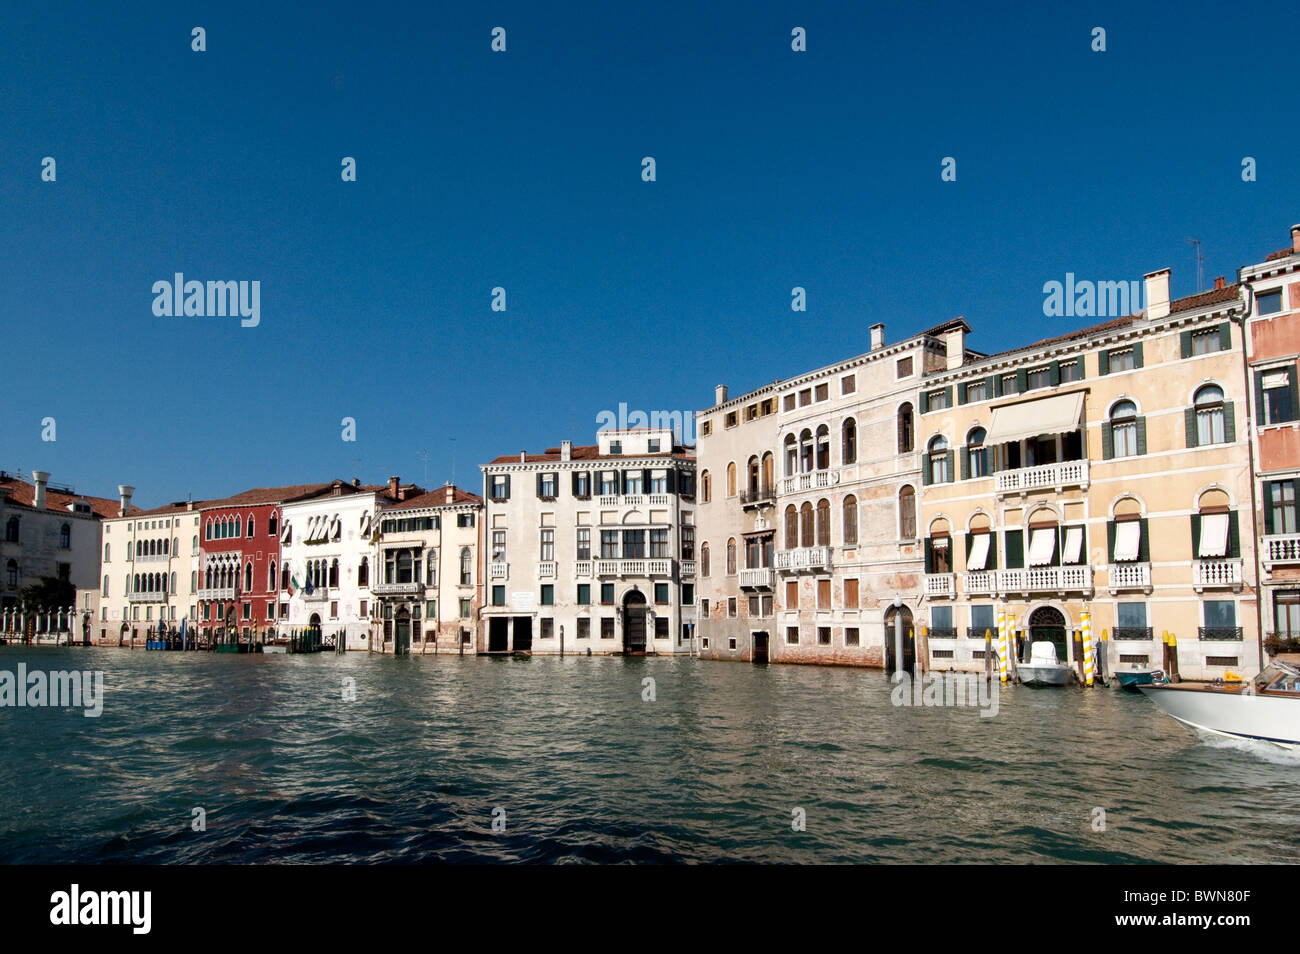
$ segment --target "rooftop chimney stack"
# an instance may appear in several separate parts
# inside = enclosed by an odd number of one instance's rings
[[[884,346],[884,335],[885,327],[884,323],[877,323],[870,326],[870,351],[878,350]]]
[[[520,463],[526,463],[526,451],[521,450],[520,455]]]
[[[943,334],[946,351],[946,368],[950,370],[961,367],[964,361],[964,341],[965,329],[964,325],[960,324]]]
[[[728,399],[728,390],[727,385],[724,384],[715,386],[715,406],[724,404]]]
[[[1296,224],[1291,227],[1291,233],[1294,253],[1300,253],[1300,224]]]
[[[572,442],[569,440],[563,440],[561,443],[561,461],[571,461],[572,457]]]
[[[1160,319],[1170,315],[1170,278],[1171,272],[1169,268],[1165,268],[1144,276],[1144,290],[1146,301],[1146,318],[1151,319]]]
[[[46,506],[46,490],[50,475],[47,471],[33,471],[34,493],[34,501],[33,505],[35,510],[44,510]]]
[[[127,485],[119,485],[118,487],[120,504],[119,515],[124,517],[128,514],[135,487]]]
[[[445,499],[447,504],[452,504],[455,500],[455,488],[451,482],[447,482],[445,488],[446,495]]]
[[[1225,276],[1219,276],[1215,278],[1214,290],[1221,290],[1226,287],[1225,282]]]
[[[397,499],[400,482],[399,476],[390,476],[388,484],[388,494],[390,498]]]

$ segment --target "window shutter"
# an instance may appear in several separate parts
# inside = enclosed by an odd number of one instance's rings
[[[536,492],[538,497],[542,497],[543,485],[543,475],[539,472],[536,476],[536,485],[537,489]]]
[[[620,493],[626,495],[628,492],[628,485],[627,483],[628,471],[618,471],[620,485],[619,489]]]
[[[933,552],[932,541],[930,537],[924,538],[924,568],[926,573],[933,573]]]
[[[1028,374],[1027,369],[1022,368],[1016,372],[1017,388],[1019,393],[1023,393],[1028,390]]]
[[[992,397],[996,394],[1000,394],[1000,390],[995,391],[996,385],[995,383],[997,379],[993,376],[988,376],[985,380],[986,384],[985,389],[986,400]]]
[[[1234,402],[1229,401],[1225,401],[1223,409],[1224,431],[1226,441],[1230,443],[1235,441],[1235,419]]]
[[[1056,386],[1060,384],[1060,364],[1059,360],[1053,360],[1049,367],[1049,385]]]
[[[960,479],[963,481],[970,479],[970,451],[967,446],[963,446],[960,451]]]
[[[1181,358],[1186,359],[1192,357],[1192,333],[1189,329],[1180,333],[1180,352]]]
[[[953,387],[950,385],[944,388],[945,402],[945,407],[953,407]]]
[[[994,464],[995,458],[992,453],[990,448],[984,447],[979,452],[981,456],[983,465],[983,472],[984,476],[990,476],[994,471]]]
[[[955,453],[953,449],[949,449],[946,454],[946,464],[945,469],[947,482],[952,482],[954,478],[954,461]]]
[[[967,403],[967,383],[963,382],[958,385],[957,392],[959,405],[963,405]]]
[[[1290,420],[1295,421],[1300,421],[1300,391],[1297,390],[1297,370],[1294,364],[1287,368],[1288,384],[1290,395]]]
[[[928,456],[923,456],[922,461],[922,484],[926,486],[930,485],[931,481],[931,464]]]
[[[973,543],[973,534],[968,531],[965,534],[965,558],[968,562]]]
[[[1191,515],[1192,549],[1192,560],[1199,559],[1199,546],[1201,526],[1201,518],[1199,513]]]
[[[1271,505],[1271,488],[1274,486],[1275,482],[1264,483],[1264,498],[1263,502],[1264,516],[1264,527],[1266,536],[1274,533],[1273,509]]]
[[[1077,359],[1077,375],[1079,380],[1083,380],[1085,377],[1085,368],[1086,368],[1084,356],[1080,355]]]
[[[1110,421],[1102,421],[1101,430],[1102,454],[1104,459],[1108,460],[1113,458],[1113,427]]]
[[[1136,450],[1138,455],[1145,455],[1147,452],[1147,439],[1145,421],[1145,416],[1138,416],[1135,421],[1136,443]]]
[[[669,494],[677,494],[677,469],[671,467],[667,470],[666,481],[666,492]]]
[[[986,570],[994,570],[998,567],[997,556],[996,535],[990,529],[990,542],[987,559],[985,567]]]
[[[1114,557],[1114,553],[1117,531],[1116,521],[1112,519],[1107,522],[1107,545],[1108,563],[1113,565],[1115,561]]]
[[[648,468],[642,471],[642,493],[649,493],[651,484],[651,472]]]
[[[1239,533],[1239,515],[1237,511],[1231,511],[1229,514],[1229,520],[1227,550],[1226,556],[1229,558],[1237,559],[1241,558],[1240,538]]]
[[[995,397],[1001,397],[1003,392],[1002,385],[1002,379],[1001,375],[990,376],[992,387],[990,393]]]
[[[1134,368],[1139,369],[1144,366],[1143,355],[1143,343],[1139,341],[1133,343]]]
[[[1231,326],[1229,322],[1222,322],[1219,327],[1219,345],[1221,351],[1227,351],[1231,349]]]
[[[1007,555],[1006,562],[1008,568],[1023,568],[1023,543],[1021,530],[1005,531],[1004,538],[1004,543]]]
[[[1098,353],[1099,369],[1099,374],[1103,376],[1110,374],[1109,361],[1109,351],[1101,351]]]
[[[579,472],[573,471],[571,474],[571,492],[575,497],[579,492]]]
[[[1194,448],[1198,446],[1197,439],[1196,412],[1194,407],[1187,407],[1185,411],[1186,446],[1189,448]]]
[[[1144,517],[1139,519],[1140,529],[1140,535],[1138,557],[1139,562],[1150,562],[1149,547],[1149,540],[1148,519]]]
[[[1255,371],[1254,378],[1255,418],[1257,426],[1267,423],[1272,423],[1265,420],[1266,416],[1263,389],[1262,385],[1263,377],[1263,372]]]

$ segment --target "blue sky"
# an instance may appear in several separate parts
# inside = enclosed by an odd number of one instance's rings
[[[710,405],[715,383],[739,391],[867,350],[869,325],[883,320],[891,342],[961,313],[975,328],[971,347],[991,352],[1091,322],[1042,317],[1042,283],[1054,279],[1130,280],[1170,265],[1175,296],[1197,291],[1192,235],[1204,240],[1206,284],[1285,245],[1300,214],[1300,129],[1285,109],[1294,74],[1288,32],[1263,20],[1250,29],[1215,5],[1029,4],[972,12],[965,5],[489,3],[330,6],[303,13],[264,3],[95,5],[52,3],[10,9],[0,39],[0,298],[6,335],[0,390],[0,468],[44,469],[83,492],[113,497],[118,482],[135,484],[140,505],[229,494],[250,486],[396,474],[431,483],[456,482],[478,488],[477,465],[499,454],[592,440],[601,409],[687,409]],[[243,329],[236,318],[156,318],[151,285],[179,271],[193,279],[261,281],[261,325]],[[808,312],[791,312],[790,289],[807,288]],[[340,181],[341,157],[357,158],[357,182]],[[806,27],[808,52],[790,51],[792,27]],[[207,52],[190,51],[191,27],[207,29]],[[656,157],[658,181],[641,181],[641,157]],[[506,288],[508,312],[490,311],[492,287]],[[493,26],[507,29],[507,52],[490,52]],[[942,157],[957,159],[957,182],[940,181]],[[57,182],[40,181],[42,157],[56,158]],[[1242,157],[1256,157],[1258,181],[1241,181]],[[1092,27],[1106,28],[1107,52],[1090,50]],[[356,442],[341,440],[341,418],[356,418]],[[44,417],[56,418],[57,441],[40,440]]]

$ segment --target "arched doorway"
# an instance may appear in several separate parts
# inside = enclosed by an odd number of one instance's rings
[[[1029,620],[1029,636],[1031,643],[1037,641],[1049,641],[1055,644],[1058,661],[1065,663],[1071,661],[1068,650],[1067,627],[1066,619],[1061,611],[1051,606],[1042,606],[1032,611]]]
[[[409,655],[411,634],[411,615],[409,607],[404,604],[397,609],[395,614],[394,639],[394,655]]]
[[[885,610],[884,621],[885,671],[891,673],[898,670],[895,649],[896,621],[901,613],[903,633],[902,645],[903,649],[902,669],[910,673],[915,665],[915,644],[913,618],[910,608],[905,605],[900,608],[892,605]]]
[[[624,652],[628,654],[644,654],[646,649],[646,597],[639,590],[633,589],[624,598],[623,620],[624,624]]]

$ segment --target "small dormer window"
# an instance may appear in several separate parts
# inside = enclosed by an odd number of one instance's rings
[[[660,452],[660,441],[656,439],[651,439],[648,443],[648,453],[656,453]]]
[[[622,455],[622,446],[621,441],[611,441],[609,447],[609,451],[611,455]]]

